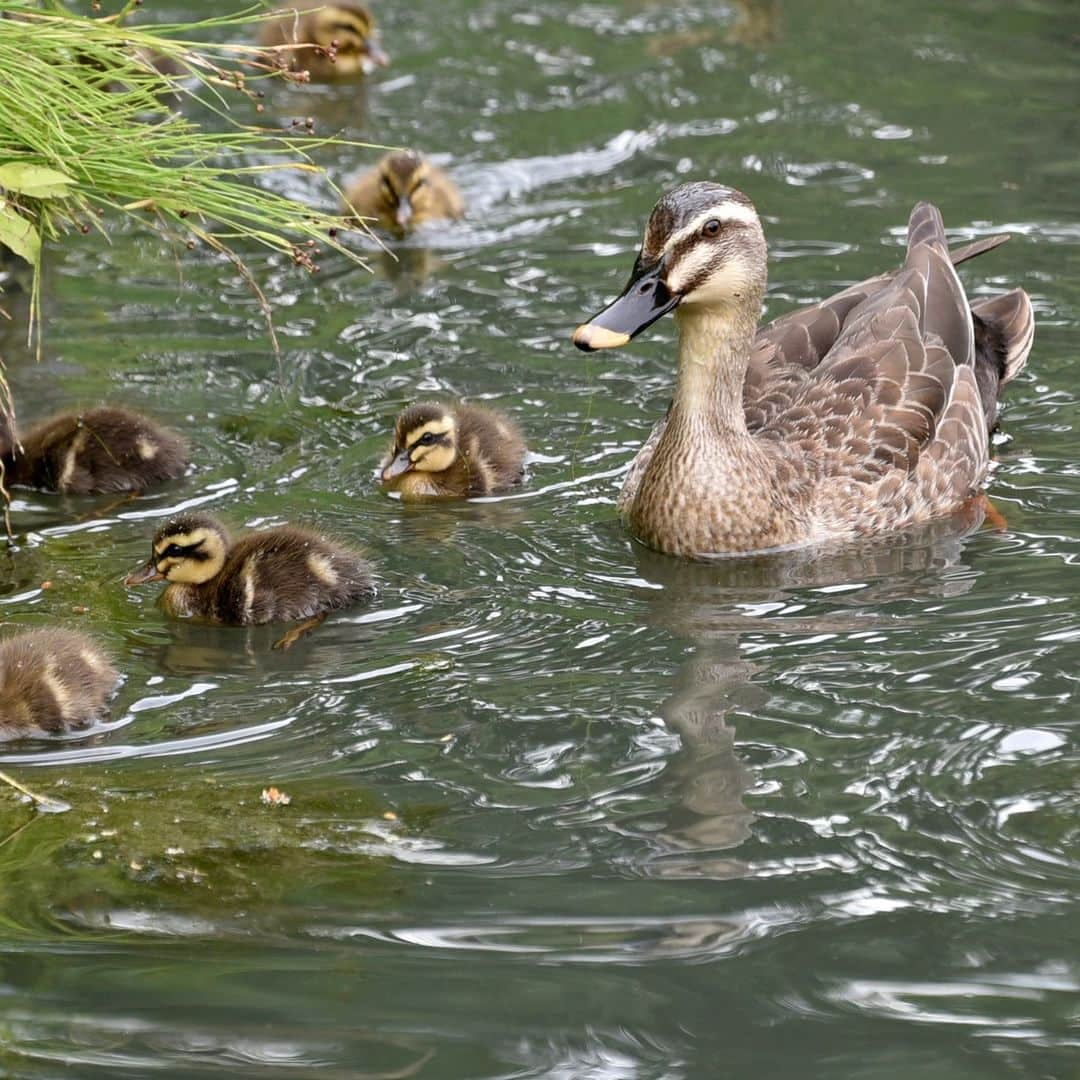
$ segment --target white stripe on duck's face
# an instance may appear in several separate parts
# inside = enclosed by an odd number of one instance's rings
[[[733,200],[725,200],[699,212],[687,223],[665,238],[657,257],[665,260],[664,283],[670,293],[682,295],[681,308],[696,305],[720,307],[741,303],[750,292],[764,290],[767,253],[759,218],[752,206]],[[647,245],[662,239],[647,232],[643,257],[647,256]]]

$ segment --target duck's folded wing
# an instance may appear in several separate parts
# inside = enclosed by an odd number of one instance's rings
[[[835,347],[842,333],[847,329],[852,315],[874,299],[889,305],[891,292],[898,276],[909,267],[906,261],[904,266],[857,283],[812,306],[788,313],[768,324],[758,332],[748,368],[744,396],[748,427],[753,433],[765,427],[770,415],[790,402],[807,377]],[[909,250],[931,237],[944,249],[944,233],[937,210],[925,203],[915,207],[909,229]],[[982,238],[947,252],[948,261],[954,266],[996,248],[1009,239],[1008,233]]]
[[[909,231],[909,245],[904,267],[849,309],[828,353],[785,392],[774,387],[759,406],[761,437],[795,445],[798,459],[808,461],[820,477],[838,476],[859,482],[876,482],[895,472],[898,478],[941,468],[947,460],[959,471],[954,481],[964,487],[978,482],[985,471],[987,429],[974,374],[974,340],[969,306],[946,249],[939,214],[926,203],[913,210]]]

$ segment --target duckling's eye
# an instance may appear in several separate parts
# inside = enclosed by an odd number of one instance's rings
[[[433,445],[436,441],[437,436],[432,432],[427,432],[420,437],[420,438],[417,442],[418,445],[428,446]]]
[[[711,219],[706,222],[702,228],[702,235],[709,238],[716,237],[720,232],[723,224],[717,219]]]
[[[184,553],[183,548],[176,544],[170,544],[162,554],[166,557],[182,557]]]
[[[391,184],[387,178],[383,177],[381,181],[381,188],[385,196],[392,201],[396,201],[397,197],[395,192]]]
[[[421,177],[416,180],[412,186],[412,192],[415,192],[425,186],[428,182],[426,177]]]

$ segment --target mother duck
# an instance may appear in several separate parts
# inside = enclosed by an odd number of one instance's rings
[[[1008,237],[987,238],[950,254],[940,213],[926,202],[911,211],[905,264],[757,329],[767,278],[767,248],[761,224],[751,200],[738,190],[706,181],[683,184],[665,194],[652,211],[630,280],[619,297],[575,331],[573,341],[585,351],[622,346],[669,311],[674,311],[679,335],[679,366],[674,401],[632,463],[619,498],[619,511],[640,541],[662,552],[688,557],[747,552],[856,537],[901,528],[954,512],[980,491],[989,473],[989,433],[995,424],[999,391],[1025,366],[1035,328],[1030,300],[1021,289],[969,304],[953,265],[996,246]]]

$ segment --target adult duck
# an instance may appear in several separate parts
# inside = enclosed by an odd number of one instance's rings
[[[949,254],[940,212],[924,202],[912,210],[904,265],[757,329],[766,283],[767,248],[759,216],[747,195],[716,183],[683,184],[664,195],[653,209],[631,277],[621,295],[575,332],[574,343],[585,351],[622,346],[662,316],[674,311],[679,333],[679,369],[673,402],[633,461],[619,498],[619,511],[638,539],[661,552],[689,557],[766,550],[895,530],[954,512],[980,491],[989,472],[989,433],[995,424],[999,391],[1024,367],[1033,337],[1033,312],[1022,289],[969,304],[953,265],[1001,243],[998,236]]]

